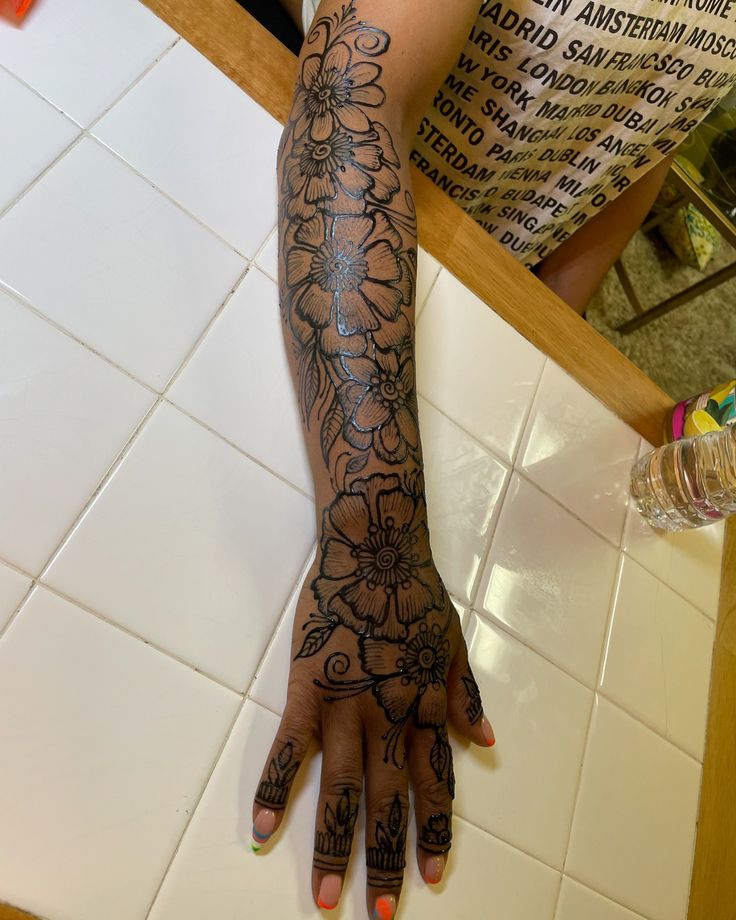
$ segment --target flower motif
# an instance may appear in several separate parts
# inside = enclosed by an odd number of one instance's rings
[[[295,122],[295,134],[300,137],[308,127],[314,141],[322,141],[329,137],[339,124],[349,131],[360,133],[370,131],[370,122],[360,106],[377,107],[385,101],[385,93],[375,82],[381,71],[377,64],[367,62],[351,63],[351,50],[345,43],[340,42],[331,47],[324,55],[318,54],[310,55],[304,60],[298,89],[295,98],[292,116]]]
[[[418,446],[418,437],[415,400],[413,395],[414,379],[414,363],[408,351],[401,361],[394,351],[384,353],[376,351],[375,358],[343,356],[340,363],[350,379],[340,391],[346,411],[351,413],[344,432],[346,439],[358,449],[366,449],[363,434],[371,433],[373,450],[379,458],[388,462],[404,462],[409,448],[416,450]]]
[[[402,267],[397,250],[401,240],[382,214],[328,218],[320,212],[297,229],[287,257],[287,283],[291,291],[291,304],[298,315],[312,326],[330,333],[322,335],[322,346],[327,354],[340,353],[342,337],[364,336],[369,331],[380,348],[393,348],[405,341],[410,334],[409,322],[402,313]],[[352,348],[348,353],[361,354],[365,349]]]
[[[432,608],[443,609],[445,602],[444,590],[431,558],[424,500],[403,490],[397,476],[373,475],[366,481],[356,482],[351,493],[341,493],[324,514],[321,571],[311,584],[321,611],[359,633],[393,640],[408,637],[408,626],[420,619]]]
[[[390,720],[395,723],[402,721],[414,710],[415,724],[420,727],[440,727],[444,725],[446,713],[446,693],[445,680],[449,665],[449,643],[437,623],[430,627],[422,621],[408,640],[400,643],[385,642],[363,636],[360,641],[360,659],[365,672],[377,678],[373,686],[373,692]]]
[[[452,838],[448,815],[444,813],[438,813],[430,816],[422,831],[421,838],[421,842],[433,848],[445,848],[449,846]]]
[[[365,211],[367,193],[380,202],[389,201],[400,187],[398,176],[386,161],[388,156],[398,162],[392,147],[383,148],[379,132],[375,128],[380,126],[374,126],[368,134],[356,138],[338,125],[325,139],[316,140],[306,134],[294,144],[284,168],[285,186],[289,194],[287,212],[289,217],[305,220],[315,215],[318,206],[332,214],[359,214]]]

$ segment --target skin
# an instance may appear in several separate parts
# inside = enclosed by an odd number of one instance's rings
[[[661,189],[677,151],[673,151],[633,183],[556,248],[552,253],[540,262],[535,271],[537,277],[580,315],[584,314],[592,298],[608,273],[644,220]],[[279,0],[301,32],[302,0]],[[453,5],[451,19],[462,19],[467,12],[472,25],[478,4]],[[427,104],[431,101],[431,93],[441,82],[457,57],[455,53],[446,72],[440,73],[436,67],[428,87],[430,95],[425,97]],[[404,41],[415,45],[416,23],[409,22],[399,31],[395,43],[403,36]],[[418,122],[423,112],[421,108],[407,113],[410,126]],[[439,11],[430,15],[433,20],[449,17]],[[448,23],[443,22],[441,35],[445,35]],[[463,40],[459,38],[458,51],[463,47]],[[412,81],[418,75],[411,74]],[[421,95],[416,100],[420,105]]]
[[[408,166],[410,145],[421,113],[462,46],[476,12],[476,1],[453,4],[452,13],[429,11],[425,3],[356,0],[353,5],[324,1],[302,51],[292,110],[279,147],[279,287],[285,341],[300,406],[316,494],[318,554],[302,590],[295,615],[287,704],[256,793],[253,811],[256,845],[263,844],[281,823],[293,780],[313,738],[321,741],[323,751],[321,789],[316,811],[312,890],[317,905],[335,907],[347,865],[361,791],[365,782],[367,874],[366,903],[369,916],[392,917],[401,894],[410,782],[414,789],[419,868],[427,882],[439,882],[450,849],[454,779],[447,721],[472,742],[487,747],[495,741],[470,666],[458,618],[432,559],[424,494],[423,461],[417,421],[413,352],[416,228]]]
[[[447,722],[476,745],[487,746],[495,742],[470,668],[459,622],[432,559],[424,495],[422,450],[417,421],[413,352],[416,229],[408,161],[419,118],[459,53],[477,13],[477,1],[431,6],[416,0],[395,3],[388,0],[324,0],[303,47],[291,113],[279,149],[279,286],[285,343],[300,405],[316,495],[318,554],[302,589],[295,616],[287,704],[261,777],[253,807],[255,845],[264,845],[282,822],[292,783],[313,738],[323,747],[321,787],[316,811],[312,887],[315,904],[332,909],[339,900],[361,794],[365,784],[368,915],[392,918],[402,891],[409,783],[414,787],[419,869],[428,884],[440,881],[450,847],[454,780]],[[588,289],[616,246],[625,244],[627,210],[610,207],[585,227],[591,260],[585,263]],[[539,276],[569,302],[578,303],[574,275],[564,270],[577,259],[580,230],[552,254]]]
[[[539,265],[536,274],[543,282],[578,313],[582,315],[605,277],[647,215],[660,191],[677,150],[666,156],[564,241]]]

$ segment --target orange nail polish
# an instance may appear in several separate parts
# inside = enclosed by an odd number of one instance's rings
[[[481,725],[481,730],[485,741],[488,747],[494,746],[496,740],[490,722],[484,716]]]
[[[321,909],[328,910],[332,910],[337,907],[340,897],[342,886],[342,878],[337,875],[328,875],[323,878],[321,882],[317,900],[318,905]]]
[[[393,920],[396,907],[395,897],[391,896],[381,896],[376,901],[374,907],[374,920]]]

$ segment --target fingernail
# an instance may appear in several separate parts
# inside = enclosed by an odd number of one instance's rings
[[[396,901],[394,896],[386,895],[378,898],[374,904],[373,920],[393,920],[396,908]]]
[[[441,880],[445,865],[445,856],[437,856],[429,857],[425,862],[424,877],[426,882],[430,884],[437,884]]]
[[[258,852],[267,841],[273,832],[275,827],[276,816],[274,812],[270,810],[264,809],[259,812],[255,819],[252,830],[252,840],[251,847],[254,852]]]
[[[334,909],[337,905],[340,897],[342,885],[342,877],[335,875],[327,875],[321,881],[318,897],[318,904],[320,908],[328,910]]]
[[[496,739],[491,726],[486,717],[483,717],[481,725],[482,733],[488,747],[494,746]]]

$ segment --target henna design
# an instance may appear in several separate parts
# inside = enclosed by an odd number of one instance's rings
[[[268,808],[278,810],[284,809],[288,795],[291,783],[298,770],[300,762],[293,759],[293,743],[288,740],[277,755],[270,762],[266,779],[262,780],[259,784],[255,798],[256,803]]]
[[[452,837],[451,824],[451,817],[446,813],[431,814],[421,831],[418,844],[421,849],[433,854],[445,854],[450,850]]]
[[[359,634],[369,631],[373,637],[397,640],[408,636],[408,627],[432,609],[442,609],[445,603],[444,589],[432,561],[423,495],[407,491],[397,476],[375,475],[354,484],[350,492],[340,493],[324,513],[322,533],[322,556],[320,573],[312,583],[312,589],[321,611]]]
[[[442,725],[435,728],[435,740],[430,753],[430,764],[438,781],[446,780],[450,798],[454,799],[455,784],[452,749],[449,742],[446,728]]]
[[[359,795],[346,788],[342,793],[334,809],[327,803],[325,804],[324,823],[326,830],[315,832],[315,856],[313,862],[315,868],[328,872],[341,872],[346,869],[351,850],[354,827],[358,813]]]
[[[313,680],[330,702],[371,692],[387,719],[384,760],[402,768],[406,755],[399,749],[407,721],[436,733],[429,765],[453,794],[452,756],[446,732],[446,681],[450,660],[448,633],[453,612],[431,557],[422,473],[411,322],[416,284],[416,209],[410,192],[401,189],[401,163],[388,128],[378,117],[385,100],[380,59],[390,47],[389,35],[359,19],[352,0],[339,11],[316,20],[308,35],[291,114],[279,147],[280,312],[294,348],[299,403],[306,429],[314,432],[336,496],[323,515],[319,572],[310,585],[318,607],[303,627],[305,634],[295,660],[325,652],[321,677]],[[372,868],[392,872],[402,867],[406,819],[397,795],[386,827],[378,821]],[[343,857],[336,841],[353,808],[348,795],[340,821],[336,811],[315,845],[320,856]],[[343,628],[358,636],[357,655],[329,651],[329,642]]]
[[[302,629],[305,630],[309,627],[312,627],[306,636],[300,650],[297,654],[294,659],[309,657],[317,653],[326,643],[337,625],[337,621],[322,614],[311,612],[307,622],[303,624]],[[315,626],[316,623],[320,624]]]
[[[407,810],[403,808],[398,792],[394,797],[386,824],[377,819],[375,834],[376,846],[368,847],[366,853],[368,885],[388,889],[401,887],[405,865],[405,846],[407,826]]]
[[[469,675],[462,677],[462,681],[465,687],[469,701],[465,711],[470,724],[473,725],[481,718],[483,710],[480,692],[477,684],[470,670]]]
[[[383,70],[374,60],[387,51],[389,35],[358,20],[352,1],[338,13],[317,20],[305,41],[316,50],[303,60],[291,115],[279,148],[281,194],[279,236],[285,270],[280,290],[282,314],[293,335],[298,374],[298,394],[305,426],[318,425],[323,458],[337,487],[362,470],[371,454],[393,465],[419,453],[419,445],[413,362],[405,353],[413,332],[405,310],[412,308],[416,274],[416,217],[411,196],[398,197],[400,163],[388,128],[373,117],[386,98],[379,81]],[[348,449],[340,484],[337,465],[329,462],[341,433]],[[349,357],[364,361],[353,366],[345,363]]]

